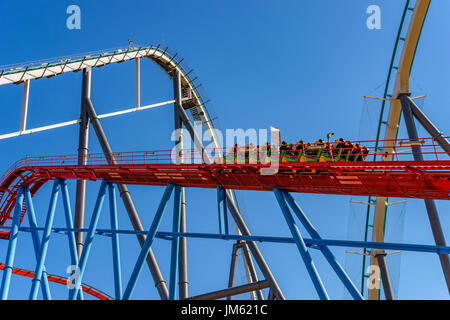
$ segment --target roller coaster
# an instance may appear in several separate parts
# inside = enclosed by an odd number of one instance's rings
[[[289,243],[296,245],[319,298],[330,299],[310,254],[310,248],[319,249],[353,299],[364,299],[363,290],[358,289],[330,250],[331,246],[363,248],[365,254],[370,255],[371,264],[379,266],[385,299],[394,299],[385,258],[387,250],[426,252],[438,254],[447,284],[450,289],[450,248],[446,244],[433,199],[450,200],[450,142],[415,103],[409,91],[409,73],[430,0],[416,0],[414,8],[406,1],[389,73],[380,121],[383,117],[385,100],[391,102],[384,140],[380,140],[380,128],[374,141],[352,141],[352,145],[365,146],[359,149],[324,144],[321,148],[287,150],[279,142],[251,149],[223,148],[215,135],[214,126],[206,106],[209,101],[201,96],[193,71],[183,66],[183,60],[159,46],[132,46],[37,62],[5,66],[0,74],[0,85],[23,84],[22,112],[19,131],[0,135],[1,140],[77,124],[80,128],[78,155],[24,157],[12,165],[0,180],[0,238],[9,241],[5,262],[0,267],[3,271],[0,298],[7,300],[12,274],[33,278],[28,299],[37,299],[40,289],[44,299],[51,299],[49,282],[69,285],[69,299],[84,299],[83,292],[99,299],[109,300],[114,298],[82,282],[94,237],[108,235],[112,241],[115,299],[130,299],[146,262],[161,299],[230,299],[235,295],[251,292],[254,298],[284,300],[283,293],[258,247],[257,242]],[[290,193],[309,193],[366,196],[376,199],[372,241],[356,241],[323,239]],[[170,104],[174,105],[175,129],[185,128],[188,134],[177,136],[175,150],[154,150],[138,152],[113,152],[100,120]],[[76,120],[29,129],[27,123],[30,81],[82,70],[81,116]],[[188,295],[186,238],[221,239],[237,241],[233,247],[228,288],[195,296]],[[385,217],[387,197],[416,198],[425,200],[436,245],[384,243],[383,225]],[[91,76],[95,68],[134,60],[136,68],[136,107],[98,116],[91,100]],[[288,238],[252,235],[242,217],[233,190],[254,190],[274,193],[292,236]],[[217,189],[219,234],[191,233],[186,231],[185,188]],[[140,101],[140,62],[146,58],[160,67],[173,82],[174,100],[143,106]],[[45,264],[51,235],[56,232],[67,234],[71,265],[79,271],[74,281],[47,273]],[[155,186],[166,187],[150,228],[145,231],[126,185]],[[122,283],[119,235],[136,235],[141,248],[130,277],[124,289]],[[34,271],[16,268],[14,262],[18,237],[23,233],[31,233],[36,263]],[[163,278],[151,247],[156,238],[171,241],[171,257],[169,287]],[[53,181],[48,213],[43,227],[39,227],[34,210],[33,198],[45,184]],[[84,226],[86,192],[86,181],[97,181],[101,184],[88,228]],[[249,284],[234,286],[237,250],[242,250]],[[117,188],[134,230],[120,230],[117,225]],[[171,232],[160,231],[159,226],[171,194],[174,198],[173,227]],[[391,95],[386,94],[399,40],[404,41],[395,84]],[[104,201],[109,197],[111,229],[102,229],[97,226]],[[53,227],[57,198],[62,195],[66,227]],[[88,131],[91,124],[103,152],[98,154],[88,153]],[[204,125],[214,147],[205,149],[192,123]],[[409,139],[398,139],[397,135],[401,112],[405,120]],[[76,181],[75,210],[73,217],[67,181]],[[416,120],[426,129],[431,137],[418,138]],[[407,36],[400,36],[407,12],[411,14]],[[380,287],[369,289],[369,299],[379,299]],[[182,149],[184,138],[192,139],[195,149]],[[236,224],[236,234],[230,233],[229,213]],[[312,238],[305,238],[298,229],[298,220]],[[265,279],[258,280],[253,258]],[[27,216],[29,227],[22,225]],[[267,298],[262,292],[269,287]]]

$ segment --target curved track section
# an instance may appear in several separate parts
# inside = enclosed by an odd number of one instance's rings
[[[168,48],[163,49],[158,46],[135,47],[119,48],[88,53],[76,56],[64,57],[48,60],[12,65],[2,66],[0,73],[0,85],[13,84],[19,84],[31,79],[49,78],[69,72],[77,72],[87,68],[96,68],[105,66],[110,64],[143,58],[147,58],[155,63],[171,78],[175,71],[179,72],[181,77],[183,97],[183,107],[190,112],[195,122],[202,122],[205,126],[215,147],[219,148],[216,138],[212,130],[214,127],[205,105],[206,104],[198,89],[199,85],[195,85],[196,77],[192,78],[192,70],[187,70],[183,65],[183,58],[179,58],[178,54],[171,55],[167,52]]]
[[[98,289],[86,284],[82,283],[81,287],[84,292],[100,300],[113,300],[115,299]],[[48,274],[47,277],[48,281],[64,285],[67,285],[67,277],[64,277],[56,275]],[[34,272],[29,270],[18,268],[13,268],[12,273],[21,276],[30,278],[34,278]],[[5,266],[3,263],[0,263],[0,270],[4,270]]]

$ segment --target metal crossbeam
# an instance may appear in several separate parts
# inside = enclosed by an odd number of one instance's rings
[[[186,300],[215,300],[227,297],[231,297],[231,296],[263,289],[270,287],[269,281],[264,280],[263,281],[259,281],[247,284],[242,285],[221,290],[203,294],[191,297]]]

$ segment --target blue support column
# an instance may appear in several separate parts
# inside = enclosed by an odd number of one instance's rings
[[[174,300],[176,295],[176,287],[178,271],[179,246],[179,240],[176,236],[172,239],[171,256],[170,275],[169,286],[169,300]],[[175,185],[174,196],[173,219],[173,223],[172,232],[180,232],[180,227],[181,205],[181,187]]]
[[[38,292],[41,282],[42,274],[47,253],[48,246],[52,229],[53,223],[57,200],[60,189],[60,184],[58,180],[55,180],[53,186],[49,207],[41,243],[41,247],[39,253],[39,257],[37,260],[37,264],[35,269],[35,273],[34,277],[32,281],[32,285],[29,297],[30,300],[36,300]]]
[[[330,249],[326,246],[320,246],[319,248],[324,256],[349,292],[355,300],[364,300],[364,298],[344,270],[332,253]],[[288,203],[302,224],[313,239],[322,239],[321,237],[299,205],[295,201],[290,193],[285,191],[281,191]]]
[[[221,187],[217,187],[217,193],[218,209],[219,229],[219,233],[223,235],[225,234],[228,235],[229,233],[228,225],[227,208],[226,196],[225,189]]]
[[[67,231],[68,240],[70,257],[72,266],[78,266],[78,257],[76,247],[76,242],[74,232],[72,231],[74,227],[70,202],[67,184],[65,180],[61,179],[58,181],[60,182],[63,201],[65,216]],[[80,289],[78,299],[83,300],[82,290]]]
[[[79,262],[79,277],[74,289],[70,290],[69,295],[69,300],[74,300],[80,290],[80,287],[89,255],[92,245],[94,237],[96,233],[97,226],[100,214],[103,204],[106,193],[107,182],[103,181],[100,187],[99,191],[90,223],[86,237],[83,249]]]
[[[278,201],[283,214],[291,232],[298,249],[304,262],[308,272],[311,278],[320,299],[325,300],[329,300],[329,297],[323,284],[317,271],[313,261],[309,253],[305,243],[302,237],[299,229],[295,222],[293,217],[287,205],[282,191],[278,189],[274,189],[274,193]]]
[[[25,191],[25,200],[30,228],[32,237],[35,254],[36,260],[38,259],[41,244],[40,243],[39,234],[37,228],[37,224],[35,212],[34,207],[32,200],[31,194],[28,188],[25,188],[24,193]],[[42,288],[42,292],[44,300],[51,300],[51,296],[50,291],[46,270],[44,265],[42,276],[43,285]]]
[[[112,243],[113,265],[114,276],[115,292],[115,296],[116,300],[122,300],[122,291],[121,268],[120,258],[119,237],[119,233],[112,233]],[[114,232],[118,230],[118,223],[117,208],[115,188],[113,184],[109,183],[108,186],[109,191],[110,209],[110,214],[111,228]]]
[[[9,289],[11,276],[12,273],[16,247],[19,230],[20,219],[23,203],[24,196],[23,193],[23,188],[19,187],[16,198],[16,202],[15,207],[10,235],[4,269],[2,282],[0,290],[0,300],[6,300],[8,296]]]
[[[123,296],[123,300],[128,300],[133,292],[135,285],[143,266],[145,259],[155,237],[164,212],[165,207],[170,197],[174,187],[171,183],[166,188],[152,223],[150,228],[146,236],[146,239],[143,245],[133,270],[129,281]]]

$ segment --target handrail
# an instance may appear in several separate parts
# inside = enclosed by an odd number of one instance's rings
[[[381,152],[377,146],[380,141],[373,140],[365,141],[347,141],[347,146],[340,146],[335,143],[309,144],[303,144],[300,150],[297,145],[263,146],[240,146],[225,148],[208,148],[204,149],[217,164],[244,163],[265,163],[272,160],[272,152],[281,155],[277,160],[281,162],[290,162],[301,161],[302,156],[307,161],[319,161],[322,156],[322,161],[363,161],[371,156],[375,157],[384,155],[386,151]],[[86,155],[82,162],[89,166],[109,165],[113,161],[117,164],[141,164],[145,165],[158,164],[177,164],[177,156],[175,150],[159,150],[155,151],[115,152],[111,154],[95,153]],[[447,152],[436,148],[435,138],[421,138],[414,141],[407,139],[398,139],[392,140],[392,153],[397,161],[414,160],[410,157],[414,154],[412,146],[421,145],[421,154],[429,160],[441,160],[448,157]],[[0,188],[9,174],[20,168],[27,167],[78,166],[80,155],[57,155],[55,156],[47,156],[25,157],[15,162],[6,172],[0,180]],[[181,149],[183,164],[196,163],[205,163],[202,155],[199,151],[192,149]]]

